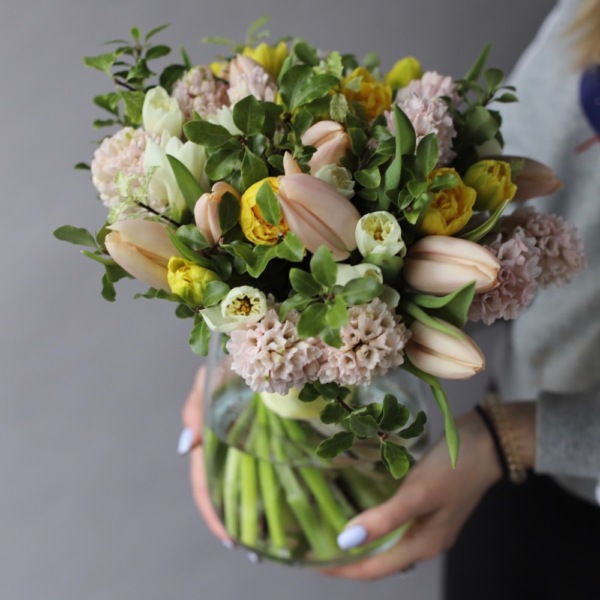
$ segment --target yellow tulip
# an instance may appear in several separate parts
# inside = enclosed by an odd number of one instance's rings
[[[246,47],[243,51],[243,55],[249,57],[259,64],[275,79],[277,79],[282,66],[288,54],[288,49],[286,43],[282,41],[275,46],[271,46],[265,43],[259,44],[256,48]]]
[[[391,108],[392,92],[391,87],[386,83],[381,82],[375,79],[368,70],[363,67],[358,67],[349,75],[341,80],[342,92],[348,101],[358,103],[363,106],[368,120],[370,121],[387,110]]]
[[[474,207],[475,210],[485,210],[493,212],[506,200],[512,200],[518,187],[511,181],[511,168],[508,162],[497,160],[486,159],[478,162],[470,166],[463,176],[463,182],[476,190],[477,195]]]
[[[211,281],[217,281],[219,278],[216,273],[178,256],[174,256],[169,260],[167,277],[170,290],[188,304],[195,307],[203,306],[206,285]]]
[[[421,232],[430,235],[452,235],[462,229],[468,222],[472,216],[477,192],[472,188],[465,185],[456,171],[451,168],[442,168],[433,171],[430,175],[430,179],[434,179],[437,175],[452,174],[457,178],[458,182],[454,187],[444,189],[434,194],[432,201],[427,209],[421,225]]]
[[[420,62],[414,57],[408,56],[397,61],[390,71],[385,75],[385,82],[393,89],[398,89],[406,86],[413,80],[422,78],[422,70]]]

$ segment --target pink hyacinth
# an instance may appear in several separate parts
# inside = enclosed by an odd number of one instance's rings
[[[330,346],[324,346],[318,378],[323,383],[336,382],[346,385],[365,385],[370,383],[373,377],[383,375],[392,367],[396,367],[404,363],[404,347],[411,333],[401,321],[401,317],[393,313],[385,303],[377,298],[368,304],[352,307],[348,310],[349,322],[341,328],[342,347],[338,349]]]
[[[552,285],[559,285],[569,282],[573,276],[581,271],[585,265],[583,249],[583,244],[574,225],[556,214],[539,213],[530,207],[519,207],[509,216],[504,218],[502,224],[503,230],[509,230],[521,226],[527,234],[535,239],[536,245],[540,252],[540,260],[541,274],[538,281],[543,288]]]
[[[195,111],[204,119],[216,113],[220,108],[229,104],[229,99],[227,94],[228,84],[215,78],[210,68],[206,66],[196,66],[187,72],[181,79],[177,81],[173,89],[172,96],[177,100],[184,115],[184,121],[192,120]]]
[[[505,237],[500,233],[493,242],[485,246],[489,250],[496,256],[501,265],[498,275],[499,286],[488,292],[476,295],[469,311],[469,318],[472,322],[481,320],[488,326],[497,319],[511,320],[517,318],[533,299],[539,288],[539,280],[542,270],[540,266],[540,252],[536,245],[536,240],[520,227],[516,227],[510,237]]]
[[[442,75],[434,71],[426,71],[420,79],[413,80],[405,87],[398,90],[396,97],[396,102],[401,102],[409,97],[414,96],[421,98],[432,99],[446,97],[452,104],[456,106],[460,103],[461,99],[457,91],[456,85],[451,77]]]
[[[123,200],[115,183],[115,177],[120,173],[130,179],[129,184],[132,193],[141,185],[144,175],[143,161],[148,136],[144,130],[125,127],[112,136],[104,139],[99,147],[95,152],[91,165],[92,182],[98,191],[103,203],[110,209]]]
[[[231,369],[242,377],[253,391],[287,394],[291,388],[301,388],[306,382],[316,381],[322,353],[322,342],[314,338],[299,339],[295,323],[299,315],[293,311],[289,313],[284,321],[280,321],[275,308],[269,308],[261,321],[233,331],[227,344],[227,349],[232,358]]]

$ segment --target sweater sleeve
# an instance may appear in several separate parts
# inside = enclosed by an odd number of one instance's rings
[[[600,386],[593,389],[575,394],[542,393],[538,399],[536,449],[536,472],[560,476],[564,475],[595,479],[600,478]]]

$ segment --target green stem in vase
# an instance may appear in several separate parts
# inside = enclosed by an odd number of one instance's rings
[[[288,459],[281,438],[282,427],[277,417],[269,410],[267,413],[272,434],[270,438],[274,457],[276,461],[275,467],[286,496],[287,501],[297,520],[316,557],[320,559],[328,559],[339,553],[334,534],[329,528],[324,527],[312,502],[310,497],[305,491],[301,483],[295,475],[293,469],[288,466]]]
[[[219,439],[212,429],[206,428],[203,434],[203,449],[207,474],[207,481],[211,491],[211,498],[214,506],[220,511],[223,500],[223,482],[224,466],[226,462],[228,450],[227,446]]]
[[[363,510],[379,505],[388,499],[391,495],[391,488],[389,493],[383,492],[378,485],[375,485],[372,478],[359,472],[355,469],[344,469],[342,477],[347,485],[350,495],[359,506]]]
[[[241,486],[239,499],[240,521],[241,519],[240,532],[240,541],[244,544],[250,547],[255,547],[258,539],[258,496],[257,473],[257,461],[251,456],[245,453],[241,455],[239,467],[240,472]]]
[[[258,473],[263,502],[263,508],[268,527],[269,535],[273,552],[282,557],[290,554],[287,547],[288,539],[286,534],[284,516],[281,506],[283,500],[275,469],[270,461],[270,454],[268,416],[266,407],[260,401],[256,403],[257,409],[258,432],[256,430],[254,446],[258,457]]]
[[[223,503],[224,523],[226,529],[234,538],[238,538],[239,526],[239,508],[238,504],[239,494],[239,470],[242,453],[234,447],[229,447],[225,464]]]

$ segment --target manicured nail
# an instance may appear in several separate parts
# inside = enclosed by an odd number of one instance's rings
[[[235,548],[235,544],[230,540],[226,539],[222,540],[221,541],[222,545],[228,550],[232,550]]]
[[[177,450],[180,455],[184,455],[188,453],[191,448],[193,443],[194,435],[192,430],[188,428],[184,428],[181,432],[178,442],[178,446]]]
[[[256,564],[260,563],[261,561],[259,555],[253,552],[248,552],[247,555],[248,558],[251,563]]]
[[[362,525],[354,525],[341,532],[337,538],[337,543],[341,550],[349,550],[362,544],[367,538],[368,532]]]

